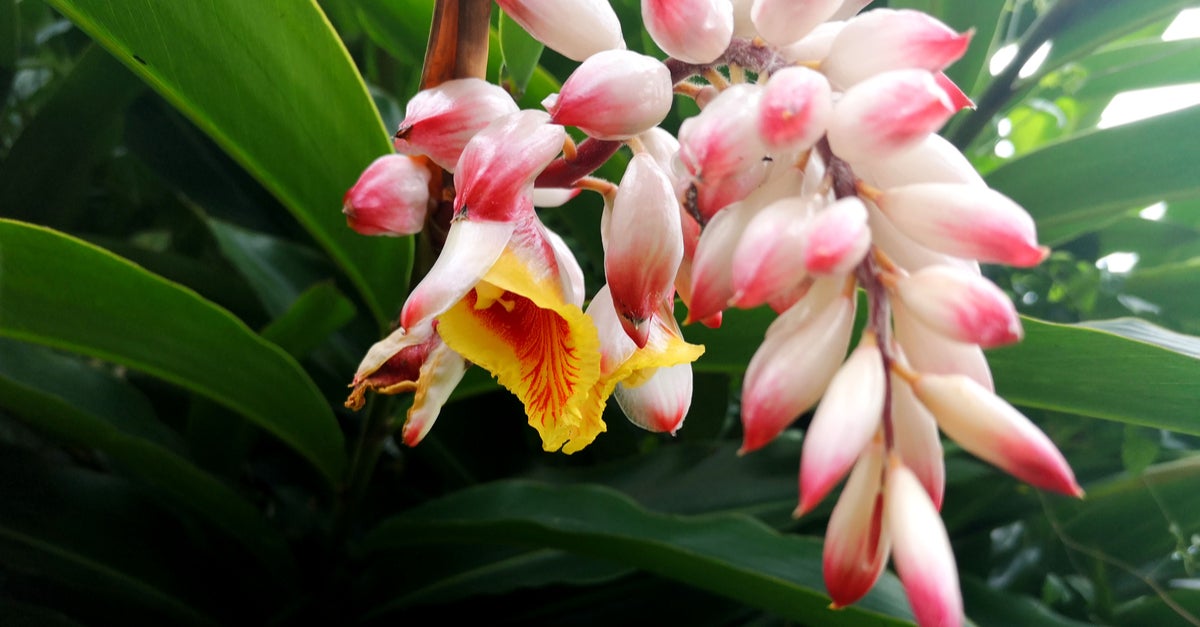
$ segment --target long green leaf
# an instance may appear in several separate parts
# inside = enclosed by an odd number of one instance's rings
[[[1024,322],[1026,336],[1022,343],[988,352],[998,392],[1014,404],[1066,412],[1200,435],[1200,360],[1184,354],[1094,328],[1048,323],[1026,318]]]
[[[989,185],[1013,198],[1030,212],[1037,222],[1041,241],[1049,244],[1060,243],[1098,228],[1101,221],[1158,201],[1200,196],[1200,142],[1182,140],[1200,126],[1200,106],[1110,129],[1085,133],[1048,146],[998,167],[986,176]]]
[[[49,0],[50,4],[80,26],[209,134],[281,201],[347,273],[382,326],[398,308],[411,262],[412,246],[410,238],[363,238],[346,227],[340,211],[341,197],[374,158],[391,151],[387,133],[346,50],[313,0],[213,0],[205,3],[144,0]]]
[[[237,319],[183,287],[168,282],[102,250],[54,231],[10,221],[0,221],[0,335],[30,341],[99,357],[150,373],[207,397],[238,412],[281,439],[314,464],[329,481],[336,482],[345,463],[342,435],[324,397],[296,362],[277,347],[259,337]]]
[[[522,544],[555,549],[612,560],[674,579],[804,622],[832,625],[903,624],[909,619],[908,606],[897,580],[887,574],[862,602],[840,611],[830,611],[821,576],[821,542],[817,539],[779,534],[751,518],[733,514],[689,517],[664,515],[646,511],[618,492],[590,485],[556,487],[529,481],[505,481],[463,490],[385,521],[368,536],[364,545],[370,550],[396,549],[433,542]]]

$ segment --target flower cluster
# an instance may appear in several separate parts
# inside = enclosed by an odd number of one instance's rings
[[[683,340],[674,309],[677,300],[687,308],[684,323],[720,327],[727,308],[768,307],[778,314],[747,368],[742,393],[743,454],[763,447],[814,407],[801,452],[797,517],[810,512],[845,480],[828,525],[824,562],[826,585],[836,607],[854,603],[870,590],[891,557],[921,625],[959,624],[964,620],[954,558],[939,514],[945,486],[941,436],[1032,485],[1072,495],[1082,494],[1068,465],[1051,441],[1021,413],[995,395],[983,350],[1020,340],[1021,323],[1009,298],[981,274],[979,262],[1031,267],[1046,258],[1029,214],[985,184],[962,154],[935,132],[970,101],[942,72],[966,51],[971,38],[918,11],[881,9],[862,12],[863,0],[641,0],[645,29],[669,58],[662,60],[627,50],[615,13],[605,0],[498,0],[498,5],[542,43],[581,64],[539,110],[520,110],[507,92],[478,78],[458,78],[424,90],[410,100],[391,155],[378,159],[345,197],[349,225],[362,234],[412,234],[432,222],[443,199],[453,208],[441,254],[402,308],[398,329],[369,350],[352,382],[351,407],[361,407],[365,392],[416,392],[402,439],[418,444],[470,363],[488,370],[521,400],[547,451],[577,452],[606,429],[601,416],[610,395],[635,425],[673,434],[691,403],[691,365],[704,350]],[[570,248],[542,224],[535,208],[561,204],[581,190],[603,194],[604,286],[589,291]],[[701,112],[683,121],[675,136],[660,127],[678,94],[694,98]],[[633,154],[618,184],[590,175],[623,146]],[[452,186],[431,186],[431,173],[453,177]],[[569,125],[588,137],[577,146],[565,130]],[[866,323],[855,332],[860,299]]]

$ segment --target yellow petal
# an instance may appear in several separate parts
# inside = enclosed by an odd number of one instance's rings
[[[578,407],[587,397],[599,377],[599,339],[594,324],[577,305],[566,302],[555,269],[529,263],[511,249],[505,252],[477,287],[438,318],[438,330],[446,344],[465,358],[489,371],[524,403],[530,424],[540,433],[545,451],[574,452],[592,441],[605,427],[602,420],[583,420]]]

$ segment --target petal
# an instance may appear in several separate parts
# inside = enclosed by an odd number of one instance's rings
[[[666,118],[673,102],[673,88],[670,72],[663,63],[654,58],[627,50],[608,50],[590,56],[567,78],[558,94],[544,101],[554,123],[578,127],[591,137],[607,140],[624,140],[655,127]]]
[[[561,151],[567,136],[563,126],[550,123],[548,114],[539,111],[525,110],[496,119],[473,137],[463,151],[454,175],[455,199],[454,204],[455,216],[476,220],[506,221],[515,219],[532,210],[532,181]]]
[[[812,213],[811,199],[793,196],[776,201],[765,207],[749,220],[739,238],[733,253],[730,271],[734,293],[729,302],[734,306],[746,309],[763,304],[801,281],[805,275],[804,264],[807,229]]]
[[[890,536],[884,531],[883,516],[882,474],[884,462],[882,441],[876,441],[860,455],[839,497],[828,522],[823,552],[823,573],[826,586],[835,607],[845,607],[861,599],[873,586],[885,567],[890,546]]]
[[[503,88],[478,78],[462,78],[448,81],[417,93],[406,105],[406,114],[395,137],[394,146],[398,152],[408,155],[426,155],[442,168],[453,173],[463,150],[472,137],[494,120],[520,110],[512,98]]]
[[[849,470],[878,429],[884,405],[886,384],[882,355],[872,334],[865,333],[857,346],[831,380],[806,432],[801,454],[800,477],[800,503],[795,513],[802,515],[813,509]]]
[[[402,441],[409,446],[416,446],[430,430],[444,405],[466,372],[468,364],[462,357],[444,344],[440,344],[429,355],[421,369],[413,401],[402,429]]]
[[[915,396],[910,386],[901,377],[891,376],[891,411],[895,449],[904,463],[914,474],[924,487],[936,509],[940,510],[944,496],[945,482],[944,456],[937,424],[934,418]]]
[[[801,248],[804,255],[803,262],[806,270],[815,275],[843,275],[852,271],[864,258],[871,243],[871,232],[867,225],[868,215],[865,205],[859,198],[851,196],[836,201],[815,215],[806,230],[805,240]]]
[[[609,49],[622,49],[626,47],[621,32],[621,25],[614,10],[606,0],[497,0],[497,4],[529,33],[548,47],[575,61],[583,61],[593,54]]]
[[[831,88],[824,76],[808,68],[796,66],[785,68],[774,73],[766,84],[759,114],[758,129],[764,141],[769,148],[776,151],[793,151],[804,150],[812,146],[823,134],[833,109]]]
[[[834,154],[856,166],[912,148],[941,127],[955,111],[949,98],[930,73],[923,70],[895,70],[874,76],[848,89],[836,104],[827,131],[828,139]]]
[[[913,385],[914,393],[936,418],[943,432],[966,450],[1032,485],[1074,496],[1082,496],[1082,492],[1069,465],[1050,439],[1027,418],[1001,398],[962,375],[921,375]]]
[[[946,531],[936,509],[918,480],[895,456],[889,460],[885,491],[885,524],[892,541],[892,558],[919,626],[956,626],[963,624],[963,611],[956,564]]]
[[[724,53],[732,38],[734,25],[733,8],[729,0],[641,0],[641,13],[646,30],[657,45],[670,56],[687,63],[702,64],[713,62]]]
[[[619,406],[632,423],[652,432],[662,432],[674,435],[682,424],[691,404],[693,386],[692,363],[682,363],[674,366],[658,368],[649,379],[637,386],[618,384],[614,393]]]
[[[959,34],[934,18],[920,11],[909,10],[876,9],[848,19],[821,68],[837,86],[848,87],[885,71],[909,68],[917,68],[932,71],[942,70],[965,53],[972,36],[971,32]]]
[[[783,46],[796,42],[831,17],[841,6],[843,0],[754,0],[751,12],[751,18],[757,30],[766,41],[778,46]]]
[[[1019,341],[1023,335],[1020,320],[1013,304],[1001,289],[984,277],[963,269],[946,266],[929,266],[897,281],[894,292],[903,305],[916,319],[949,338],[961,342],[978,344],[983,348],[991,348]]]
[[[511,222],[455,220],[451,225],[442,251],[430,270],[410,294],[402,310],[401,325],[406,328],[414,328],[423,321],[432,319],[459,301],[485,276],[507,247],[517,226]]]
[[[895,341],[902,347],[911,367],[921,372],[932,374],[962,374],[968,376],[990,391],[994,389],[993,380],[986,357],[978,345],[953,340],[917,320],[900,301],[892,301]]]

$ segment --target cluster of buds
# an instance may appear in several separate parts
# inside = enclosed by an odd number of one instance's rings
[[[918,11],[881,9],[862,12],[863,0],[641,0],[645,29],[669,58],[659,59],[627,50],[616,15],[605,0],[497,0],[501,7],[537,39],[580,65],[540,110],[520,110],[505,90],[474,77],[429,87],[410,100],[391,154],[372,165],[345,198],[349,225],[364,234],[410,234],[426,224],[443,198],[428,191],[430,164],[454,177],[444,197],[452,206],[441,255],[405,302],[397,331],[371,348],[353,379],[349,407],[361,407],[364,392],[417,392],[402,435],[409,446],[420,442],[469,364],[483,367],[520,398],[547,451],[576,452],[606,429],[601,415],[610,395],[635,425],[673,434],[687,413],[692,391],[691,365],[704,350],[683,340],[674,309],[677,301],[687,307],[684,323],[720,327],[725,309],[767,307],[777,314],[747,369],[742,392],[743,454],[762,448],[814,407],[801,452],[797,517],[809,513],[845,480],[828,524],[823,571],[835,607],[853,604],[871,589],[891,557],[920,625],[961,625],[963,612],[953,554],[939,515],[944,490],[943,433],[967,451],[1033,485],[1078,497],[1082,493],[1067,462],[1041,430],[995,394],[983,350],[1020,340],[1021,320],[1006,295],[980,273],[980,262],[1030,267],[1046,257],[1027,212],[985,184],[962,154],[935,133],[950,117],[972,103],[942,72],[966,51],[971,38]],[[535,208],[559,205],[581,190],[602,194],[605,285],[589,291],[571,249],[541,223]],[[701,113],[683,121],[676,136],[660,127],[679,94],[695,98]],[[598,179],[592,173],[624,146],[633,154],[619,183]],[[854,329],[860,297],[867,311],[863,328]],[[568,125],[588,136],[578,146],[566,132]]]

